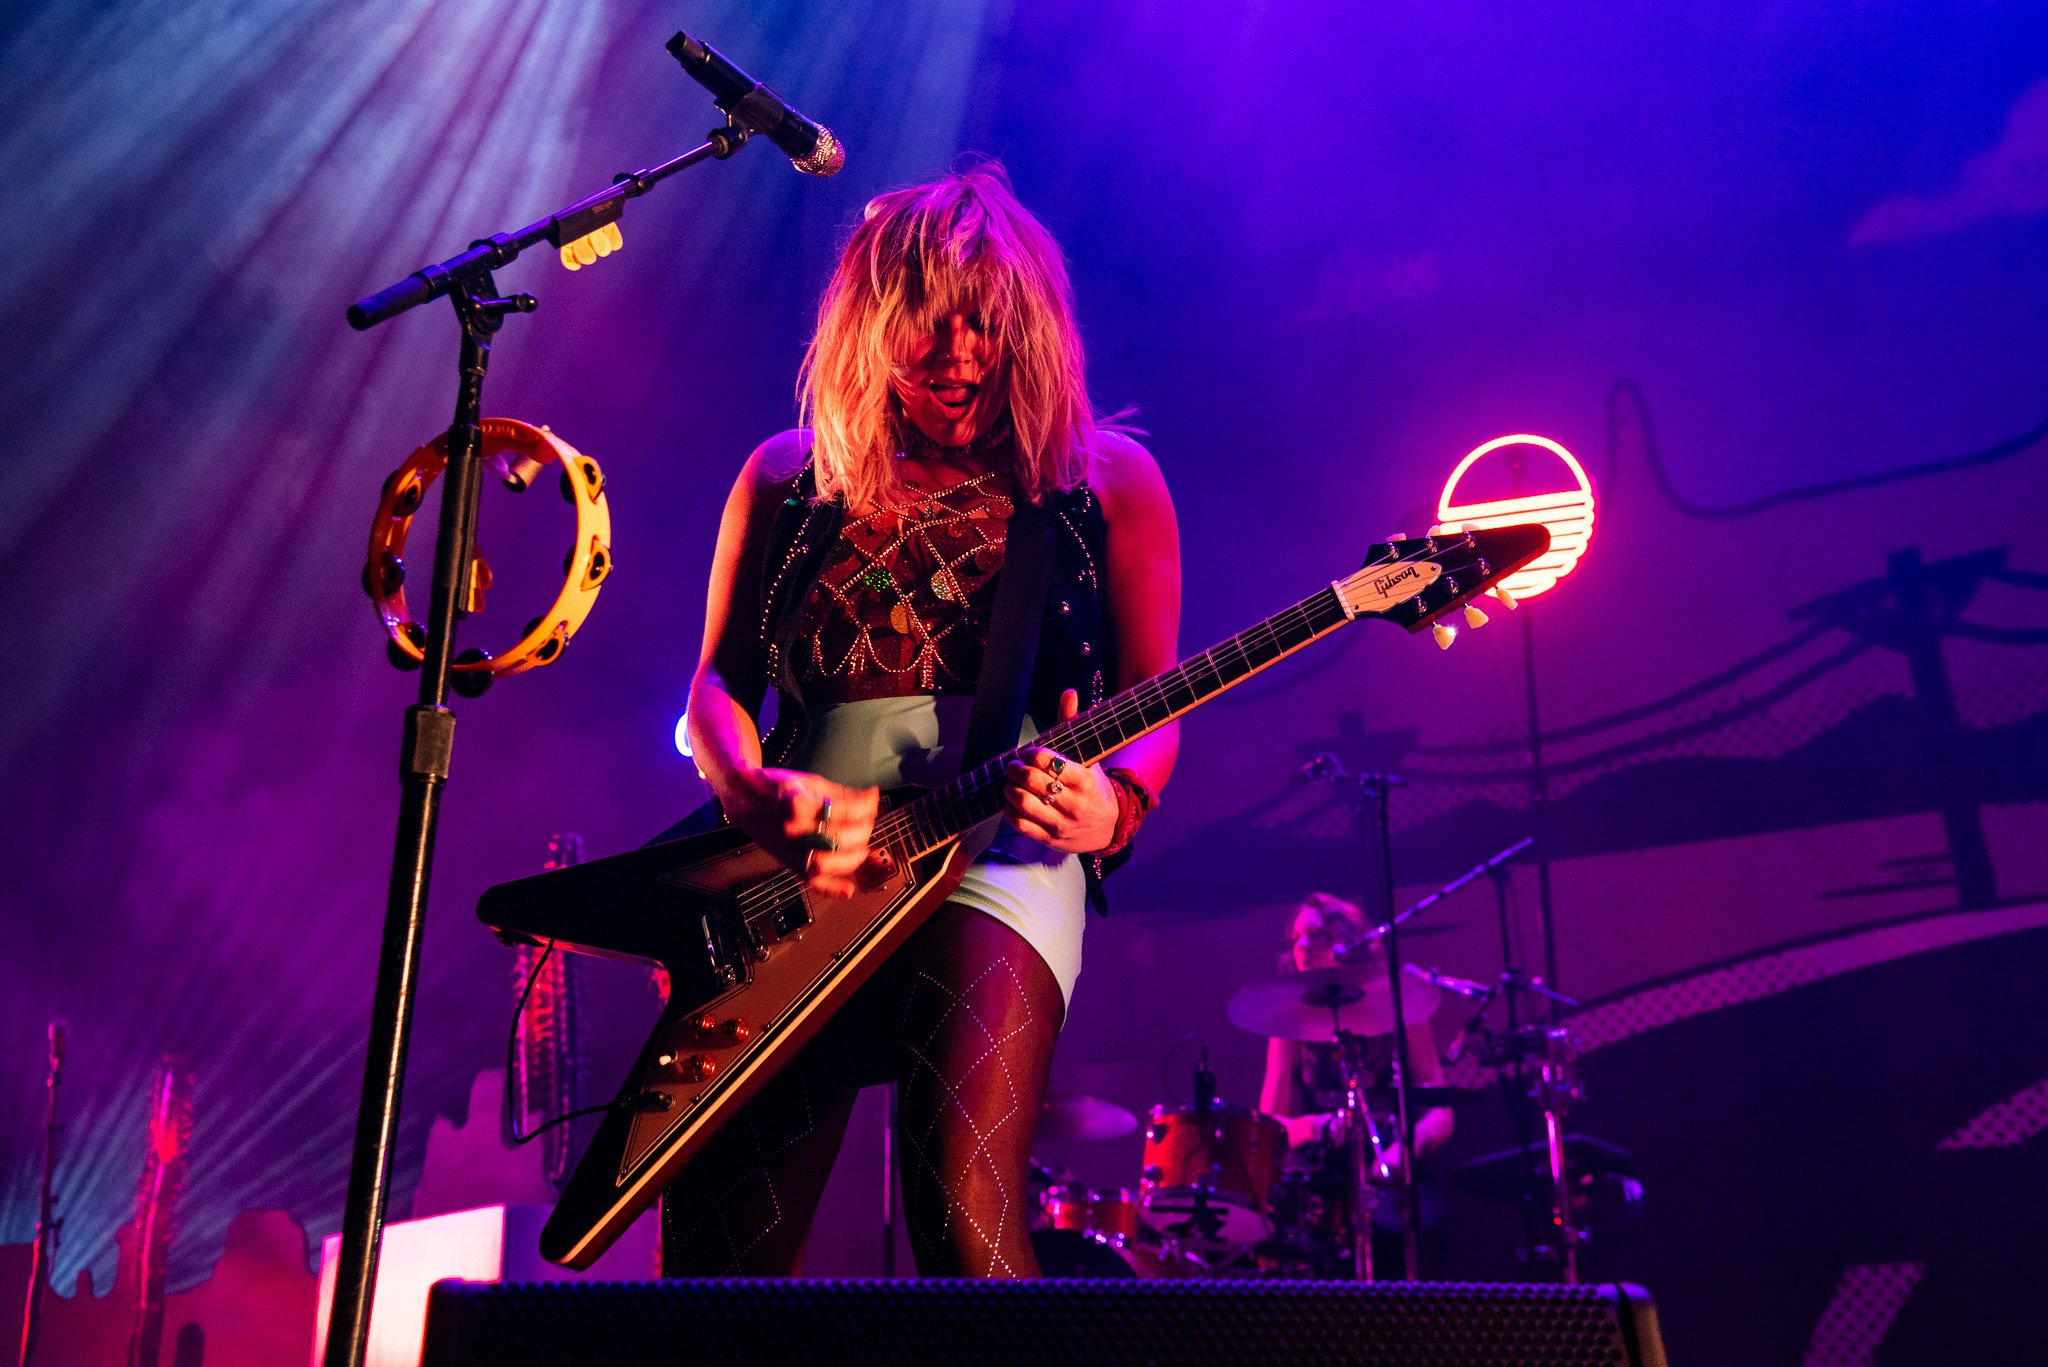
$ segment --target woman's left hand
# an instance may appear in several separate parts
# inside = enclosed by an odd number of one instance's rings
[[[1118,804],[1114,782],[1096,765],[1082,765],[1045,747],[1033,746],[1020,751],[1021,759],[1007,765],[1005,799],[1010,821],[1017,829],[1052,848],[1066,852],[1089,853],[1108,847],[1117,832]],[[1076,691],[1067,689],[1059,698],[1060,721],[1073,717],[1079,708]]]

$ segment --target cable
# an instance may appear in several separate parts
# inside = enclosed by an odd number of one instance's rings
[[[1625,742],[1619,742],[1598,751],[1561,761],[1546,759],[1546,772],[1552,777],[1595,770],[1644,751],[1709,734],[1733,722],[1762,712],[1832,671],[1843,666],[1875,646],[1868,640],[1854,640],[1842,649],[1792,675],[1767,690],[1699,720]],[[1528,773],[1527,767],[1481,770],[1432,770],[1410,765],[1406,773],[1412,783],[1424,785],[1470,786],[1487,782],[1522,781]]]
[[[518,1031],[532,989],[555,947],[555,941],[549,939],[530,972],[520,994],[508,1031],[506,1050],[506,1084],[504,1092],[510,1141],[515,1148],[529,1143],[554,1127],[585,1116],[622,1110],[666,1110],[672,1104],[664,1093],[645,1090],[599,1105],[575,1109],[549,1118],[530,1133],[522,1135],[519,1131],[519,1107],[515,1105],[513,1081]]]
[[[2048,437],[2048,419],[1989,447],[1963,455],[1930,460],[1872,474],[1852,476],[1794,488],[1739,503],[1715,507],[1693,502],[1676,490],[1657,445],[1645,396],[1633,381],[1625,378],[1616,381],[1608,393],[1609,478],[1612,482],[1619,404],[1625,398],[1633,408],[1641,431],[1644,458],[1654,483],[1669,503],[1681,513],[1697,518],[1713,520],[1743,517],[1783,504],[1812,500],[1997,462],[2027,449]]]
[[[1834,627],[1817,622],[1719,672],[1662,697],[1584,722],[1545,732],[1541,740],[1547,745],[1576,739],[1620,725],[1645,720],[1739,681],[1745,676],[1792,653]],[[1408,753],[1416,755],[1469,755],[1526,751],[1528,742],[1524,739],[1411,746]]]

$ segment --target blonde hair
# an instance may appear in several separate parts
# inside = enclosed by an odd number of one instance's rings
[[[983,161],[933,182],[885,193],[869,201],[820,301],[818,323],[799,376],[800,423],[812,427],[819,497],[843,495],[851,508],[864,511],[902,488],[896,461],[904,426],[890,378],[936,321],[958,311],[980,315],[998,347],[1016,443],[1015,477],[1032,502],[1081,483],[1099,423],[1086,392],[1083,355],[1063,255],[1049,233],[1016,199],[999,164]]]

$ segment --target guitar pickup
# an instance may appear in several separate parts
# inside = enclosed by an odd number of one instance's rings
[[[812,920],[808,907],[802,897],[797,897],[776,908],[771,919],[778,940],[810,925]]]

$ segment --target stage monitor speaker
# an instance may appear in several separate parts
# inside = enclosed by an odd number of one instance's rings
[[[613,1367],[701,1363],[960,1364],[1368,1364],[1372,1367],[1666,1367],[1654,1306],[1640,1287],[1432,1283],[1363,1285],[1323,1282],[1193,1281],[728,1280],[621,1283],[438,1284],[430,1297],[423,1367],[547,1367],[601,1363]]]

